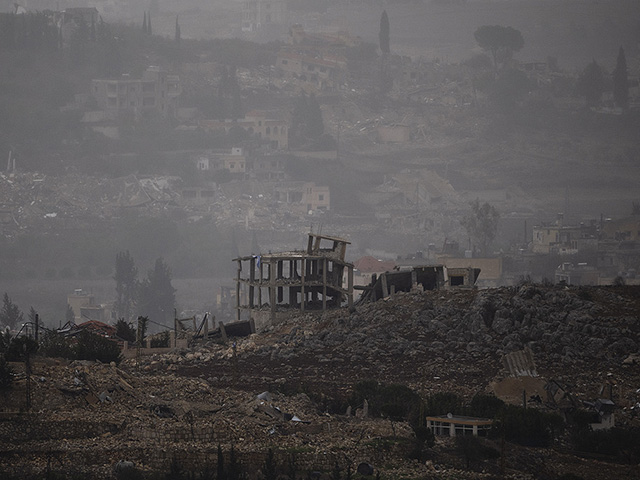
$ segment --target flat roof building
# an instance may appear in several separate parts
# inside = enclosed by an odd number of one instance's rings
[[[427,427],[436,435],[446,435],[453,437],[461,435],[486,436],[492,425],[493,420],[489,419],[463,416],[455,416],[451,414],[437,416],[430,416],[426,417]]]

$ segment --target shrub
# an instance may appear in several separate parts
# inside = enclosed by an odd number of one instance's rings
[[[115,327],[116,327],[116,336],[125,341],[132,343],[136,342],[136,331],[131,324],[127,322],[122,318],[117,320]]]
[[[386,385],[380,384],[374,380],[366,380],[356,384],[352,393],[349,399],[349,404],[354,405],[361,405],[366,399],[369,405],[369,414],[374,417],[383,416],[395,421],[402,420],[406,420],[412,424],[418,424],[421,403],[421,399],[418,394],[405,385],[393,384]]]
[[[27,337],[15,337],[11,338],[7,335],[5,338],[5,343],[9,337],[10,338],[5,353],[5,357],[7,361],[23,361],[26,354],[33,355],[38,351],[38,344],[34,339]]]
[[[13,380],[13,372],[11,368],[8,364],[3,354],[0,354],[0,390],[6,390],[10,388]]]
[[[49,357],[58,357],[68,359],[72,358],[73,354],[70,342],[66,337],[56,332],[50,331],[45,334],[40,346],[40,350],[43,355]]]
[[[472,399],[468,411],[468,415],[479,417],[492,419],[504,408],[505,404],[503,401],[493,395],[477,394]]]
[[[634,464],[640,461],[640,428],[625,429],[617,427],[609,430],[603,430],[593,431],[586,429],[582,429],[573,436],[574,445],[577,450],[585,452],[618,457],[630,464]]]
[[[491,436],[495,437],[504,436],[505,439],[526,446],[540,447],[549,446],[563,423],[562,418],[556,414],[550,414],[541,412],[537,410],[508,405],[497,415],[496,420],[491,431]]]
[[[116,342],[107,338],[83,330],[77,337],[77,342],[73,347],[73,358],[80,360],[97,360],[104,363],[109,363],[113,361],[117,363],[121,360],[121,353],[120,348]]]
[[[441,392],[428,396],[426,403],[426,415],[430,416],[445,415],[449,413],[456,414],[465,414],[463,399],[454,393],[448,392]]]

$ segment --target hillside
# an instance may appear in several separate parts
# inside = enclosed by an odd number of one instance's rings
[[[84,362],[40,361],[34,366],[32,388],[33,412],[22,415],[4,413],[0,425],[3,478],[35,478],[47,469],[91,478],[109,478],[117,460],[130,460],[150,478],[178,463],[184,471],[199,472],[216,464],[218,444],[227,456],[232,446],[250,479],[264,466],[266,452],[270,447],[283,474],[294,457],[300,477],[315,469],[326,479],[334,466],[355,468],[362,462],[370,463],[383,478],[496,478],[504,461],[504,478],[559,478],[568,472],[586,480],[611,475],[615,478],[637,478],[638,457],[631,449],[626,461],[604,456],[578,456],[571,445],[567,426],[547,448],[527,448],[508,442],[505,449],[491,439],[483,444],[493,451],[509,452],[503,460],[486,458],[466,462],[452,439],[438,437],[419,462],[409,458],[416,441],[411,427],[403,421],[375,417],[373,402],[370,416],[363,417],[363,403],[351,405],[360,381],[371,379],[382,385],[407,385],[425,401],[435,394],[456,393],[468,403],[477,393],[495,393],[509,403],[520,404],[525,388],[527,397],[540,396],[542,400],[529,406],[544,412],[566,413],[588,401],[610,395],[616,405],[616,424],[627,429],[637,427],[640,329],[640,292],[635,287],[551,287],[527,284],[511,288],[400,293],[372,304],[358,305],[352,312],[342,309],[320,315],[296,315],[263,333],[232,339],[229,344],[211,341],[183,351],[126,361],[118,367]],[[502,356],[530,347],[538,377],[512,378],[503,367]],[[19,407],[24,397],[24,379],[0,400],[6,413]],[[564,395],[546,396],[545,384],[561,385]]]

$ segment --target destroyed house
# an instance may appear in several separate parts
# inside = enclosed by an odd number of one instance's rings
[[[371,284],[364,286],[357,286],[353,288],[364,291],[360,297],[359,302],[375,301],[400,291],[407,292],[420,287],[423,291],[454,287],[470,287],[476,284],[481,269],[471,267],[461,268],[448,268],[442,265],[431,265],[429,266],[417,266],[407,269],[396,269],[372,276]]]
[[[345,253],[348,241],[340,238],[310,233],[306,250],[281,253],[272,253],[235,258],[237,265],[236,298],[237,321],[241,320],[242,312],[248,312],[259,330],[266,325],[275,323],[279,313],[295,310],[302,312],[317,310],[324,311],[330,308],[340,308],[345,301],[349,306],[353,306],[353,265],[345,261]],[[347,287],[342,286],[345,273],[347,278]]]

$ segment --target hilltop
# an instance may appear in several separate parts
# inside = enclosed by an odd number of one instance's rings
[[[183,471],[201,472],[216,463],[218,444],[227,458],[232,445],[250,479],[263,469],[268,448],[274,449],[276,462],[285,474],[288,462],[295,457],[299,476],[315,469],[327,479],[336,463],[344,471],[366,461],[385,478],[495,478],[500,472],[500,459],[476,458],[468,465],[453,439],[439,437],[418,461],[410,457],[417,438],[407,422],[377,417],[372,400],[370,415],[364,416],[364,404],[355,402],[354,393],[366,379],[381,385],[396,385],[398,400],[410,390],[426,400],[443,393],[456,394],[468,404],[476,394],[496,394],[508,403],[520,404],[524,388],[527,396],[540,395],[544,400],[529,407],[547,413],[566,413],[594,399],[611,396],[616,406],[616,424],[629,431],[638,427],[637,409],[640,372],[637,366],[640,342],[640,297],[637,287],[565,287],[524,284],[516,287],[482,290],[449,290],[401,293],[377,302],[321,314],[292,315],[288,320],[248,337],[199,344],[185,350],[123,362],[120,366],[45,359],[33,366],[32,396],[34,408],[28,415],[3,414],[0,430],[5,477],[34,478],[49,469],[96,478],[109,478],[118,459],[130,460],[151,478],[179,463]],[[585,479],[596,479],[608,474],[620,478],[635,478],[638,458],[631,450],[627,462],[613,463],[614,457],[580,458],[571,446],[567,427],[547,448],[527,448],[508,442],[504,478],[558,478],[571,472]],[[537,377],[511,378],[502,363],[503,356],[527,348],[533,353]],[[17,408],[24,397],[24,379],[2,401],[5,412]],[[545,385],[554,380],[564,395],[545,396]],[[490,440],[483,444],[492,451],[501,451],[500,443]]]

